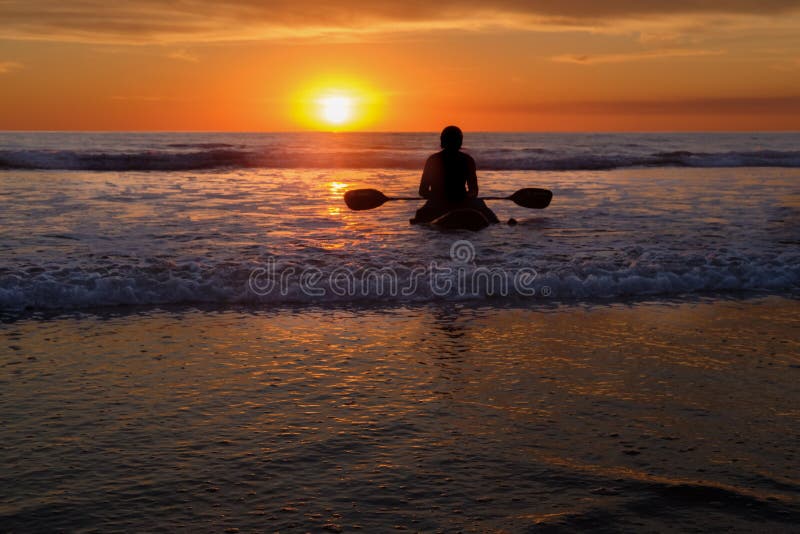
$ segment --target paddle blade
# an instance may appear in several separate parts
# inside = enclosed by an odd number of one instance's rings
[[[549,190],[537,188],[526,188],[517,191],[508,198],[518,205],[529,208],[538,209],[544,209],[549,205],[552,199],[553,193]]]
[[[355,210],[369,210],[380,206],[389,200],[382,192],[375,189],[359,189],[345,192],[344,197],[345,202],[350,209]]]

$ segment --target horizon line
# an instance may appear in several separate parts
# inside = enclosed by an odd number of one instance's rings
[[[128,130],[100,129],[0,129],[0,134],[27,133],[102,133],[153,134],[288,134],[424,134],[439,134],[442,130],[349,130],[345,131],[323,130],[207,130],[203,129],[169,130],[162,130],[132,129]],[[669,129],[659,130],[655,129],[651,130],[467,130],[462,128],[466,133],[475,134],[637,134],[682,134],[705,133],[731,134],[736,133],[800,133],[800,129],[753,129],[705,130],[675,130]]]

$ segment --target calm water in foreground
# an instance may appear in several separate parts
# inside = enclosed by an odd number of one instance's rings
[[[745,531],[794,529],[800,520],[800,416],[797,401],[800,396],[800,318],[797,301],[774,297],[743,301],[662,302],[604,306],[558,306],[539,310],[448,305],[375,310],[193,311],[150,311],[21,320],[3,326],[0,347],[0,526],[20,532],[65,530],[192,531],[337,530],[510,531],[589,528],[603,530],[732,528]]]

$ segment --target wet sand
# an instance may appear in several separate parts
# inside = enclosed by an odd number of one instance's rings
[[[788,530],[800,524],[800,307],[797,300],[771,297],[762,299],[550,307],[539,309],[475,308],[450,305],[384,309],[152,310],[20,319],[0,325],[0,530],[17,532],[95,530],[160,531],[382,531],[395,528],[417,531],[638,530]]]

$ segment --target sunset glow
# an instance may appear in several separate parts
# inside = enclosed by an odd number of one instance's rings
[[[415,4],[399,9],[393,3],[349,1],[337,6],[318,0],[302,0],[286,6],[233,1],[223,8],[215,2],[200,0],[188,6],[135,1],[110,5],[91,0],[70,6],[68,17],[55,1],[32,3],[13,0],[0,7],[0,129],[296,131],[310,130],[433,131],[454,122],[471,131],[771,130],[800,129],[800,49],[795,33],[800,24],[800,5],[787,1],[651,2],[497,2],[481,6],[448,0],[438,5]]]
[[[514,532],[696,532],[784,532],[800,526],[800,240],[800,0],[0,0],[0,532]]]

